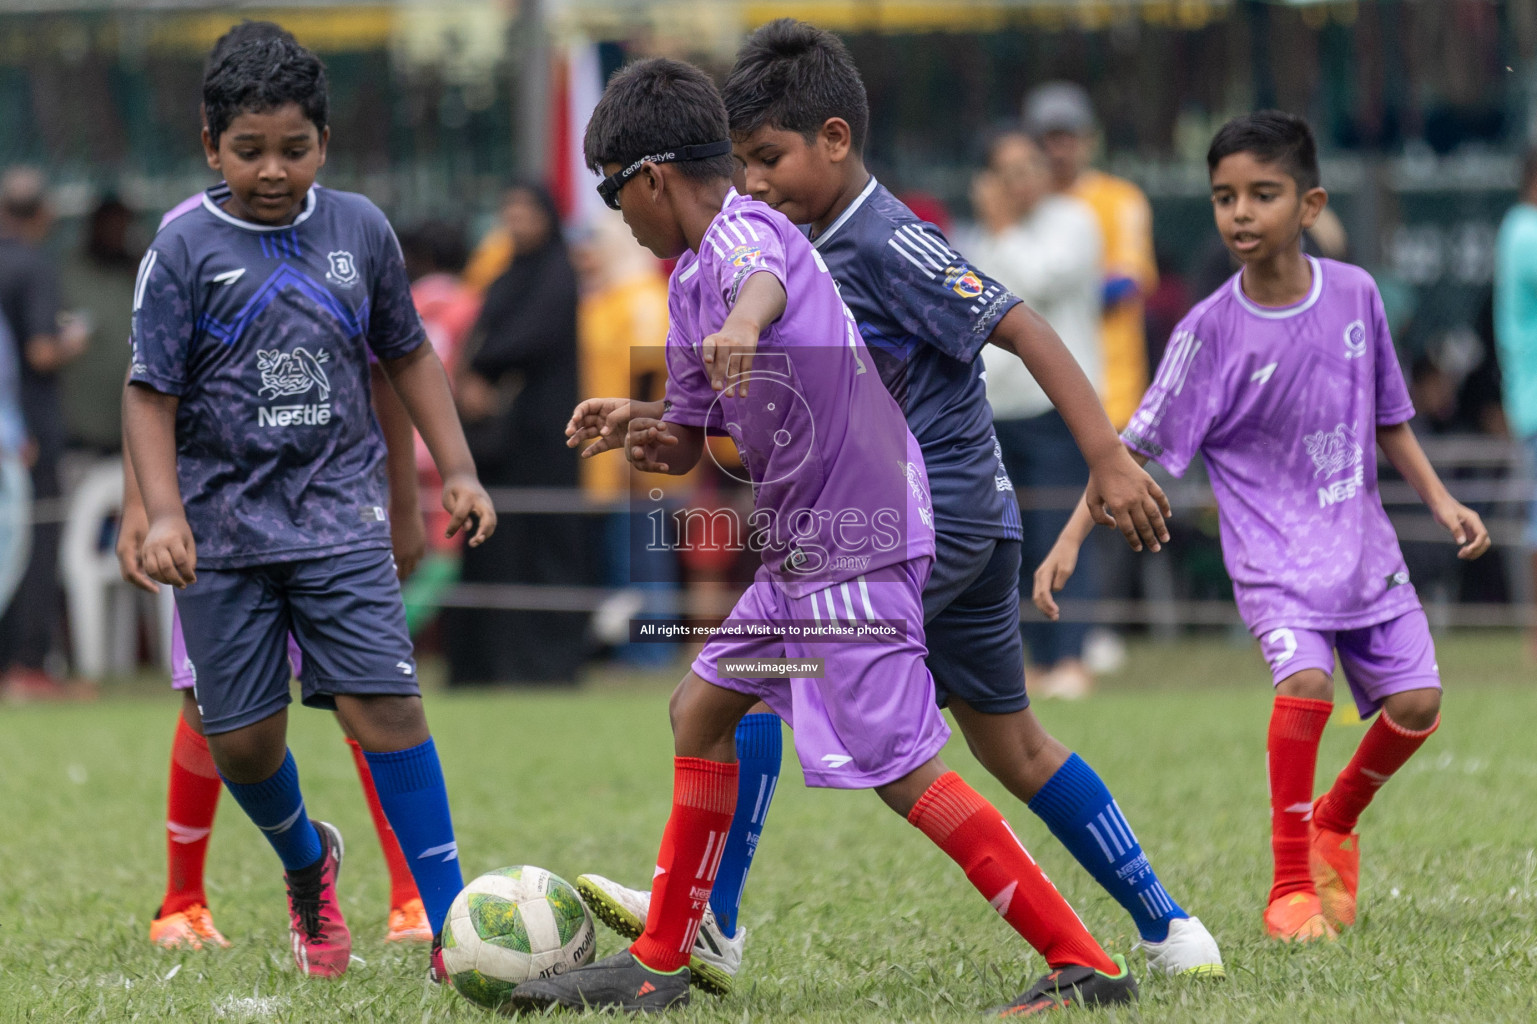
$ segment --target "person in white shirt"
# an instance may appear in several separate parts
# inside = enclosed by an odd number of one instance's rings
[[[1021,297],[1055,329],[1098,391],[1104,392],[1101,338],[1103,241],[1099,223],[1086,203],[1053,190],[1045,155],[1027,133],[1010,131],[997,136],[989,147],[987,168],[976,176],[971,193],[982,233],[972,252],[978,266]],[[987,391],[1004,465],[1021,499],[1022,540],[1021,587],[1029,594],[1033,567],[1052,547],[1061,517],[1088,482],[1088,468],[1061,417],[1021,361],[989,346],[984,352]],[[1033,696],[1085,697],[1093,683],[1081,660],[1087,622],[1026,622],[1021,629],[1032,662],[1045,672],[1033,677],[1030,688]],[[1087,600],[1095,596],[1094,572],[1081,562],[1064,597]]]

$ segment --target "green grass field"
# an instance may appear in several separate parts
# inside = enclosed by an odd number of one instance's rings
[[[1144,979],[1139,1008],[1070,1018],[1157,1022],[1526,1021],[1537,1019],[1537,834],[1532,813],[1537,785],[1537,697],[1520,643],[1512,634],[1462,634],[1441,641],[1441,667],[1450,687],[1442,730],[1365,815],[1361,923],[1332,947],[1281,948],[1264,940],[1259,921],[1269,868],[1263,749],[1269,694],[1257,653],[1217,641],[1132,649],[1130,665],[1087,704],[1041,706],[1046,724],[1104,775],[1173,896],[1206,922],[1223,946],[1231,977],[1224,984]],[[312,814],[339,824],[349,844],[341,891],[360,962],[338,983],[302,980],[290,965],[280,870],[267,845],[226,796],[212,842],[207,881],[218,925],[237,944],[229,952],[170,954],[149,946],[146,931],[162,890],[165,769],[177,703],[157,682],[115,686],[95,705],[0,708],[0,1021],[464,1021],[490,1018],[458,997],[424,982],[425,952],[384,947],[387,880],[347,752],[328,714],[296,709],[290,731]],[[1044,967],[990,909],[952,863],[870,794],[805,790],[791,756],[749,886],[744,919],[752,934],[738,992],[723,1001],[697,994],[681,1021],[963,1021],[1017,993]],[[428,710],[447,773],[466,875],[517,862],[543,865],[568,878],[595,870],[636,885],[647,881],[671,794],[665,679],[602,675],[576,693],[428,694]],[[1136,937],[1129,921],[1028,812],[983,774],[957,739],[945,756],[1000,808],[1098,938],[1114,951],[1130,952]],[[1325,732],[1319,786],[1333,779],[1362,732],[1338,720]],[[599,956],[620,946],[600,927]]]

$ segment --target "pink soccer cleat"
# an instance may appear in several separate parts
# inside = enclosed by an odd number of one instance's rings
[[[314,825],[320,836],[324,853],[320,870],[314,878],[296,881],[291,875],[286,875],[291,922],[290,927],[293,957],[300,970],[313,976],[331,978],[341,976],[347,970],[351,951],[351,936],[337,901],[335,886],[344,851],[341,835],[335,826],[317,820]]]

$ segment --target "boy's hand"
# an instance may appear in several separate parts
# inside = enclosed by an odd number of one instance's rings
[[[395,562],[397,579],[403,583],[412,575],[426,552],[426,528],[420,508],[413,505],[407,505],[402,507],[392,508],[390,514],[390,528],[392,552]]]
[[[627,459],[637,470],[656,473],[669,473],[669,467],[658,461],[664,449],[679,444],[679,438],[670,432],[668,423],[651,417],[638,417],[630,421],[627,435],[625,440]]]
[[[450,477],[444,481],[442,492],[442,505],[452,515],[444,536],[452,538],[468,521],[473,531],[467,542],[469,547],[477,547],[494,533],[497,523],[497,517],[487,492],[473,473],[461,473]]]
[[[621,447],[630,421],[635,412],[634,406],[641,404],[625,398],[596,398],[582,401],[575,409],[565,429],[568,448],[576,448],[591,440],[592,444],[582,450],[581,457],[588,458],[600,453]]]
[[[1060,610],[1052,595],[1063,589],[1075,570],[1080,546],[1060,538],[1036,570],[1033,579],[1032,599],[1035,606],[1053,622],[1059,620]]]
[[[1114,456],[1091,468],[1085,499],[1090,513],[1096,523],[1117,528],[1121,531],[1134,551],[1142,551],[1144,544],[1156,553],[1170,538],[1164,520],[1173,515],[1165,493],[1146,471],[1136,464],[1124,447],[1118,447]]]
[[[146,574],[142,557],[142,549],[148,529],[147,515],[141,503],[135,502],[126,502],[121,512],[119,532],[116,544],[116,554],[119,562],[121,577],[127,582],[150,593],[158,593],[158,585]]]
[[[1474,511],[1449,497],[1431,509],[1435,521],[1450,532],[1455,542],[1459,545],[1458,558],[1464,560],[1473,560],[1485,553],[1491,547],[1491,539],[1481,517]]]
[[[196,582],[195,568],[196,562],[195,540],[184,515],[159,517],[149,525],[143,541],[141,558],[145,571],[152,580],[182,589]]]
[[[737,397],[746,397],[748,393],[747,374],[751,371],[760,334],[749,326],[728,321],[721,330],[706,337],[701,344],[702,356],[709,373],[712,388],[728,397],[735,393]],[[733,387],[726,386],[729,378],[741,378]]]

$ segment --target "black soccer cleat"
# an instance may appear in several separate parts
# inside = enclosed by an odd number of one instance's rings
[[[1070,966],[1051,971],[1010,1004],[989,1011],[989,1016],[1004,1019],[1018,1018],[1076,1006],[1097,1006],[1132,1003],[1138,999],[1138,986],[1123,957],[1116,955],[1111,957],[1120,968],[1120,974],[1112,976],[1085,966]]]
[[[558,975],[526,981],[513,990],[502,1012],[543,1011],[556,1007],[574,1010],[615,1010],[630,1013],[660,1013],[670,1008],[684,1006],[689,1002],[690,973],[687,966],[669,974],[657,972],[643,966],[627,948],[605,959]]]

